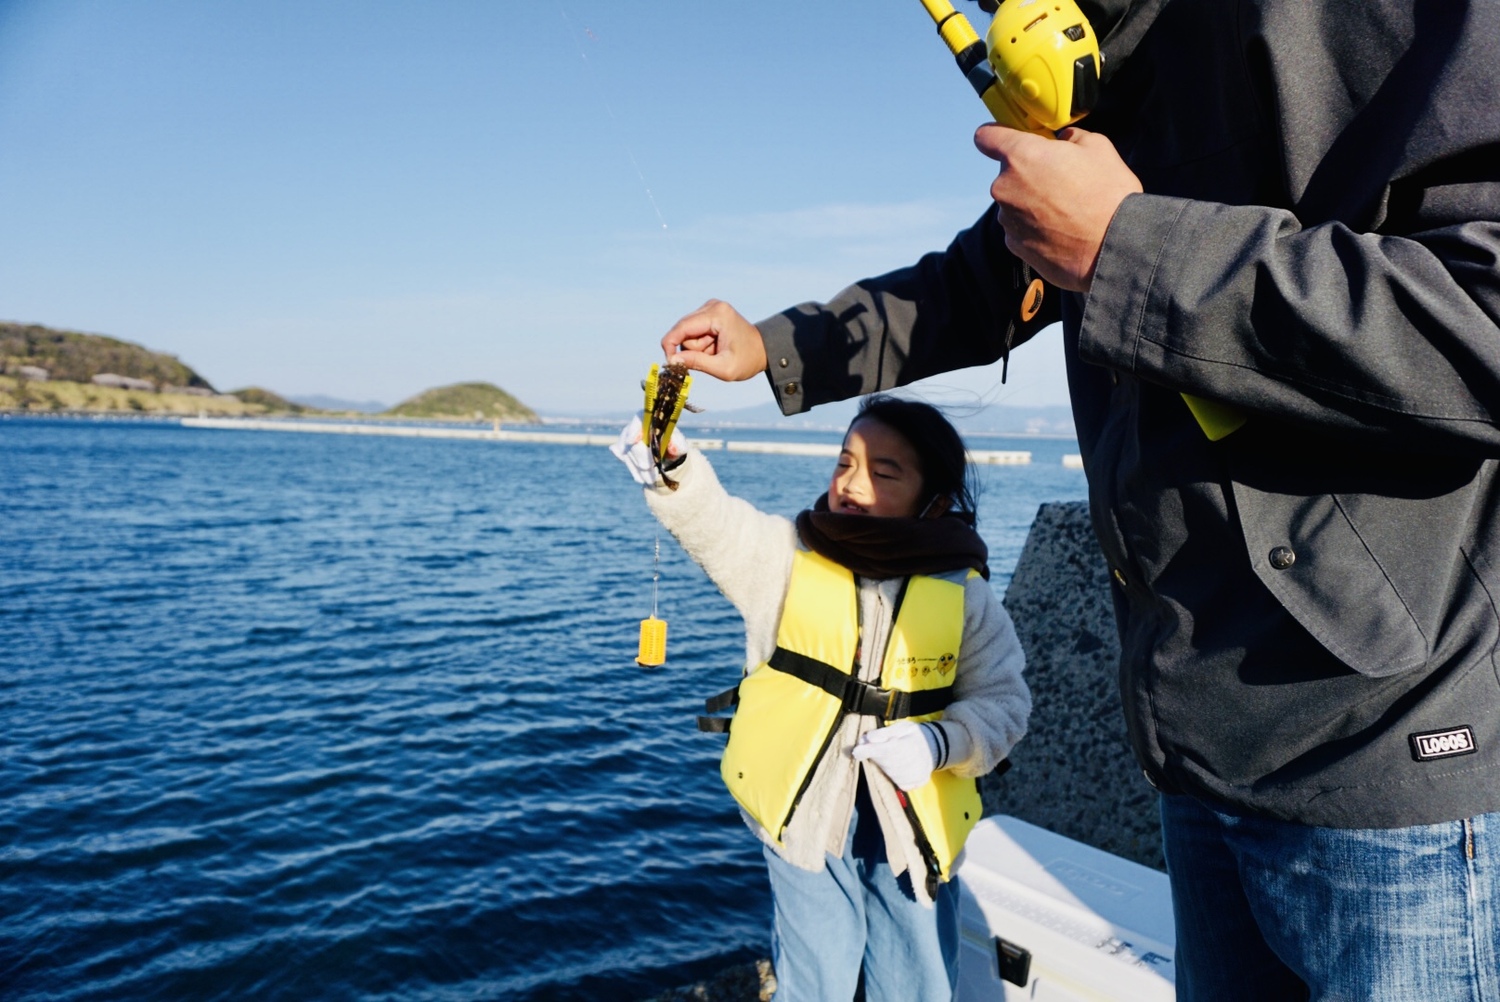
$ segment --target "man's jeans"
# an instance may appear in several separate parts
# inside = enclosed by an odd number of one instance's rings
[[[1341,829],[1313,827],[1235,813],[1183,796],[1162,796],[1163,837],[1175,908],[1177,997],[1188,1002],[1300,999],[1399,1002],[1500,1002],[1500,812],[1462,821],[1397,829]]]
[[[958,947],[958,898],[952,881],[940,886],[935,909],[917,903],[905,874],[899,879],[892,876],[875,811],[861,780],[853,824],[842,857],[825,856],[826,870],[817,874],[791,866],[766,847],[765,852],[774,900],[773,961],[778,984],[776,1002],[824,1002],[853,999],[863,964],[866,1002],[948,1002],[952,995]]]

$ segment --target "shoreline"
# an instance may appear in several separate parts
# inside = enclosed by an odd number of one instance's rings
[[[198,416],[197,412],[141,411],[130,409],[48,409],[0,407],[0,418],[116,418],[128,420],[172,420]],[[276,413],[262,412],[246,414],[246,418],[265,420],[311,420],[378,423],[424,421],[458,425],[479,425],[470,418],[436,418],[385,417],[377,413],[357,411],[327,411],[313,414]],[[685,419],[678,424],[685,433],[763,431],[780,433],[841,435],[845,428],[837,426],[718,421],[688,423]],[[509,424],[557,428],[584,427],[618,424],[629,419],[630,414],[592,417],[541,416],[537,422],[515,422],[502,420],[502,425]],[[1076,435],[1042,432],[985,430],[961,431],[964,438],[997,438],[1054,442],[1076,441]]]

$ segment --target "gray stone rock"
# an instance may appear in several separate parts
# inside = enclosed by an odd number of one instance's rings
[[[776,982],[770,959],[766,958],[729,968],[706,980],[679,987],[651,998],[646,1002],[769,1002],[776,990]]]
[[[1086,502],[1042,504],[1004,598],[1028,658],[1027,678],[1034,700],[1027,734],[1011,755],[1012,768],[1002,776],[988,776],[980,783],[986,812],[1007,814],[1156,869],[1164,869],[1156,793],[1145,780],[1126,741],[1118,684],[1119,643],[1114,621],[1109,573],[1094,537]]]

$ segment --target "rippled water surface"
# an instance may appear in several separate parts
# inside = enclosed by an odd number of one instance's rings
[[[694,731],[702,696],[733,684],[743,643],[737,615],[663,533],[660,614],[670,622],[669,665],[648,671],[633,665],[638,620],[649,613],[653,522],[621,466],[602,448],[193,430],[161,423],[0,419],[0,999],[382,999],[641,998],[767,950],[769,900],[759,854],[716,777],[720,740]],[[1039,502],[1082,497],[1083,477],[1058,462],[1073,443],[974,440],[975,447],[1033,449],[1033,466],[984,469],[983,531],[1002,591]],[[719,452],[712,458],[727,486],[768,510],[792,514],[825,486],[829,460]]]

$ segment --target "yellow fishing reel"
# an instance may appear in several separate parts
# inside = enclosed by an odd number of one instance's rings
[[[1083,118],[1098,103],[1100,58],[1095,34],[1074,0],[1010,0],[999,7],[986,34],[987,55],[1003,95],[1023,129],[1052,133]]]
[[[921,0],[948,48],[998,124],[1048,137],[1085,116],[1097,103],[1101,62],[1095,32],[1074,0],[1007,0],[999,5],[983,42],[968,20],[946,0]]]

